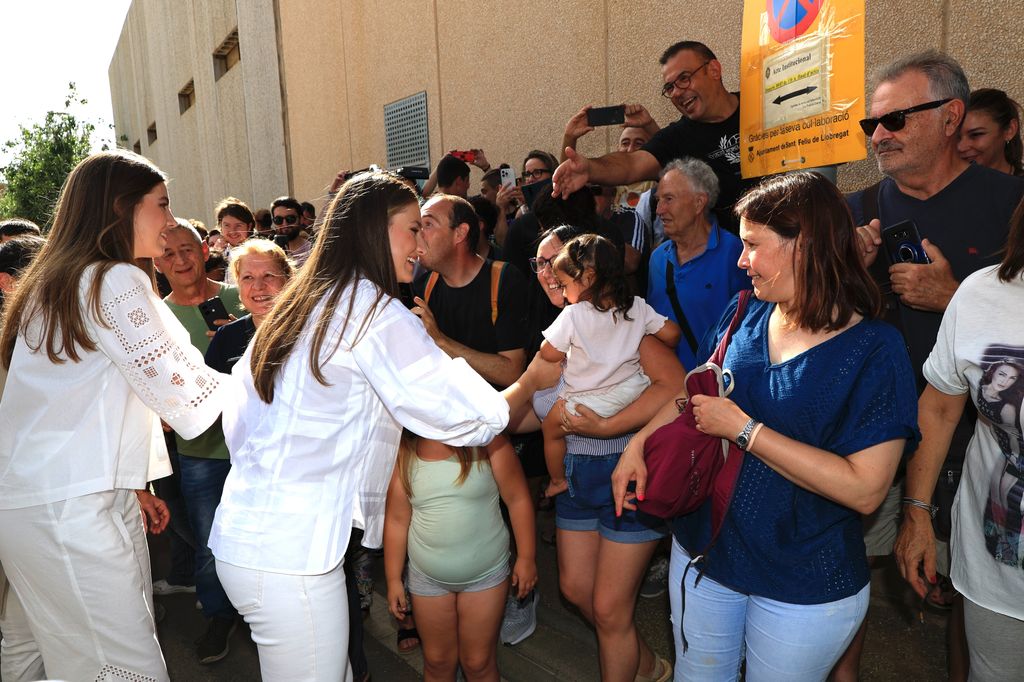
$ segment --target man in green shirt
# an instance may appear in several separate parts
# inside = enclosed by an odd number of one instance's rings
[[[187,440],[175,434],[182,493],[196,542],[195,569],[197,597],[202,604],[204,615],[211,620],[206,633],[197,643],[197,652],[201,663],[211,663],[221,659],[228,654],[228,641],[237,623],[237,613],[227,597],[216,574],[214,557],[207,546],[215,511],[220,501],[225,479],[230,469],[229,455],[219,420],[198,438]],[[209,255],[208,247],[194,228],[180,219],[177,226],[166,233],[165,253],[155,260],[156,267],[168,280],[172,292],[163,300],[190,334],[192,344],[205,353],[214,333],[208,327],[198,305],[212,298],[219,297],[229,314],[239,316],[244,314],[236,287],[207,279],[204,265]],[[225,324],[230,320],[217,320],[218,324]]]

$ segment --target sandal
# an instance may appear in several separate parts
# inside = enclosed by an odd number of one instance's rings
[[[657,655],[654,667],[650,675],[643,675],[638,673],[635,677],[635,682],[668,682],[672,679],[673,671],[673,666],[665,659]]]
[[[399,628],[397,632],[397,639],[396,643],[399,653],[403,655],[408,654],[416,650],[421,644],[419,635],[416,627],[410,628]],[[408,645],[403,647],[403,644]]]

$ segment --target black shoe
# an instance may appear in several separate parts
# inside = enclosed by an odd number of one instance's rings
[[[223,659],[229,653],[229,640],[237,626],[237,618],[229,618],[213,617],[210,622],[206,632],[197,642],[197,653],[201,664],[209,664]]]

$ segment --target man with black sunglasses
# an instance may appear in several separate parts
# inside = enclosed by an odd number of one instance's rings
[[[931,51],[906,57],[881,69],[876,76],[869,117],[859,122],[871,144],[880,171],[886,176],[881,182],[847,197],[861,237],[865,260],[885,295],[885,319],[902,330],[921,391],[925,386],[921,368],[935,344],[943,312],[962,280],[974,271],[997,263],[1007,237],[1010,217],[1024,193],[1024,179],[963,161],[957,151],[970,88],[960,64],[945,54]],[[930,577],[937,571],[949,576],[946,551],[935,552],[933,543],[926,559],[923,547],[933,541],[932,520],[928,516],[937,474],[942,471],[958,471],[973,429],[973,418],[966,413],[952,440],[946,462],[920,462],[912,454],[902,468],[885,502],[865,523],[865,543],[869,557],[888,555],[895,547],[897,556],[906,553],[914,564],[914,578],[919,562]],[[930,264],[891,263],[882,246],[881,230],[905,220],[915,223]],[[835,679],[852,679],[855,675],[863,638],[863,629],[835,671]],[[897,539],[897,523],[902,510],[903,523]]]
[[[282,196],[274,200],[271,206],[272,221],[275,233],[274,242],[281,246],[298,267],[302,265],[309,256],[312,247],[311,243],[303,233],[302,216],[303,207],[295,198],[288,196]]]
[[[553,176],[553,195],[565,198],[588,183],[614,186],[626,185],[645,180],[656,180],[663,167],[672,160],[688,156],[700,159],[711,166],[719,180],[720,194],[714,210],[721,225],[735,232],[739,223],[730,209],[742,193],[757,181],[741,179],[740,172],[739,121],[739,93],[727,91],[722,81],[722,66],[708,46],[696,41],[680,41],[667,48],[660,59],[662,78],[660,94],[670,100],[682,116],[679,120],[660,130],[639,150],[630,153],[617,151],[598,158],[586,158],[570,148],[565,149],[566,160],[558,166]],[[627,116],[626,124],[647,128],[654,121],[643,107]]]

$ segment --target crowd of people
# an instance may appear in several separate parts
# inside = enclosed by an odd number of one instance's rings
[[[0,675],[3,680],[168,680],[156,629],[160,595],[193,592],[209,626],[195,644],[200,663],[220,661],[241,618],[250,626],[264,680],[370,680],[361,620],[372,591],[370,550],[382,547],[387,606],[398,625],[398,649],[422,648],[426,680],[498,681],[497,646],[529,638],[537,621],[536,510],[553,505],[559,590],[596,632],[601,678],[609,682],[685,680],[857,680],[869,604],[871,567],[890,553],[920,598],[950,609],[950,680],[1016,680],[1024,676],[1015,645],[1024,639],[1024,320],[1024,177],[1019,106],[999,89],[974,90],[957,61],[937,51],[910,55],[882,68],[871,83],[869,116],[860,122],[884,179],[845,197],[823,173],[800,171],[762,179],[742,179],[739,166],[739,95],[722,85],[723,66],[705,44],[683,40],[661,55],[661,90],[682,116],[662,129],[641,104],[627,104],[617,152],[587,159],[575,147],[591,131],[585,106],[566,122],[559,156],[531,149],[519,167],[491,167],[482,149],[447,153],[423,185],[397,171],[339,172],[321,210],[284,195],[259,211],[231,196],[214,206],[215,227],[173,217],[164,174],[145,158],[121,150],[90,155],[68,175],[46,234],[26,220],[0,222]],[[688,403],[699,432],[737,444],[742,459],[726,515],[718,520],[711,498],[691,514],[665,519],[648,512],[645,447]],[[639,633],[635,615],[640,586],[666,573],[675,661],[655,654]],[[722,343],[729,390],[721,396],[687,395],[685,373],[703,366]],[[171,571],[153,582],[146,533],[170,535]],[[908,220],[923,238],[907,259],[890,249],[885,229]],[[471,163],[483,172],[477,196],[470,196]]]

